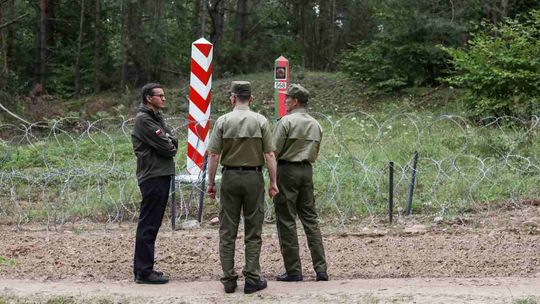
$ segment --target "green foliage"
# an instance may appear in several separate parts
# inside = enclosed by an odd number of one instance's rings
[[[77,302],[74,297],[70,296],[65,297],[63,296],[56,296],[47,300],[46,304],[76,304]]]
[[[342,69],[353,78],[367,83],[377,90],[390,91],[396,90],[407,86],[406,77],[403,73],[394,67],[391,56],[387,56],[390,46],[381,41],[376,41],[369,43],[365,43],[355,46],[354,50],[343,55],[341,61]]]
[[[0,266],[3,265],[5,265],[9,267],[13,267],[15,265],[15,261],[11,259],[5,259],[4,257],[0,256]]]
[[[498,1],[464,0],[351,0],[329,1],[299,0],[246,1],[247,11],[244,22],[238,23],[238,1],[198,1],[86,0],[81,11],[82,1],[47,1],[46,39],[43,84],[48,94],[71,98],[75,92],[75,64],[79,61],[80,73],[79,89],[81,94],[98,93],[93,90],[127,93],[147,81],[155,81],[170,85],[187,82],[190,74],[190,61],[191,43],[202,36],[215,43],[214,54],[214,79],[262,71],[269,72],[278,56],[283,55],[290,60],[291,69],[327,71],[336,70],[341,52],[347,50],[341,58],[341,68],[355,79],[369,83],[373,90],[393,91],[410,86],[438,85],[438,78],[445,76],[449,55],[434,45],[441,44],[448,47],[461,46],[466,39],[470,24],[476,24],[483,16],[496,23],[504,16],[514,16],[540,6],[537,0],[508,1],[502,9]],[[11,25],[3,28],[0,68],[0,89],[10,93],[25,95],[32,91],[40,75],[38,36],[41,18],[39,0],[9,0],[2,3],[4,23]],[[219,3],[224,22],[213,20],[209,13],[209,2]],[[78,35],[82,19],[82,33]],[[13,1],[15,10],[9,9]]]
[[[232,29],[225,32],[225,36],[222,43],[219,55],[220,61],[220,66],[216,68],[225,76],[230,76],[255,72],[258,71],[272,71],[274,64],[274,60],[281,55],[285,56],[290,62],[297,65],[301,62],[303,47],[293,36],[289,34],[293,29],[290,20],[290,12],[283,9],[282,4],[276,1],[261,1],[250,17],[251,22],[257,21],[251,30],[243,39],[240,43],[234,42]]]
[[[513,301],[513,304],[536,304],[540,303],[540,298],[530,296],[532,297],[528,297],[521,299],[520,299]]]
[[[465,102],[474,115],[493,115],[497,116],[510,115],[517,115],[526,116],[540,112],[540,10],[533,10],[524,20],[516,19],[507,19],[499,25],[482,24],[478,32],[472,35],[467,49],[451,48],[442,48],[452,56],[452,63],[454,67],[454,75],[446,79],[447,83],[467,89],[470,93]]]
[[[467,31],[466,22],[472,18],[471,13],[475,11],[474,6],[468,7],[463,4],[455,9],[449,2],[429,1],[397,1],[385,0],[373,4],[373,8],[376,12],[376,18],[377,30],[372,39],[356,45],[352,50],[344,53],[341,58],[341,66],[344,71],[353,78],[369,84],[374,90],[393,91],[410,86],[438,84],[438,77],[445,74],[448,56],[445,52],[436,47],[436,43],[451,46],[459,45],[463,42],[459,39]]]

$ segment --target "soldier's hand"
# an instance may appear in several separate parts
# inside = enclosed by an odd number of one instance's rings
[[[216,189],[215,185],[211,185],[213,186],[208,186],[207,188],[207,192],[208,196],[212,199],[215,199],[216,195]]]
[[[278,185],[270,185],[268,191],[270,198],[274,198],[279,192],[279,190],[277,186]]]

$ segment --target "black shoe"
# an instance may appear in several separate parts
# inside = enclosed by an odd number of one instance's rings
[[[157,271],[153,270],[152,272],[159,276],[163,276],[162,277],[168,280],[170,279],[169,276],[160,271]]]
[[[262,277],[258,283],[259,284],[251,284],[247,282],[245,284],[244,289],[244,293],[246,294],[250,294],[264,289],[267,287],[267,283],[266,279],[263,278]]]
[[[235,281],[232,282],[224,284],[224,289],[226,293],[234,293],[237,287],[237,282]]]
[[[162,276],[168,280],[169,280],[169,276],[165,275],[164,274],[163,272],[159,271],[152,270],[152,272],[159,276]],[[134,280],[136,283],[138,275],[135,272],[134,274]]]
[[[303,276],[301,275],[289,275],[286,273],[284,273],[277,276],[276,275],[276,280],[279,281],[290,282],[294,282],[303,281]]]
[[[160,275],[156,272],[151,272],[149,275],[145,276],[141,276],[137,275],[135,279],[135,282],[139,284],[164,284],[168,282],[169,278],[166,276],[162,274]]]
[[[328,281],[329,279],[328,274],[325,272],[317,272],[316,275],[316,281]]]

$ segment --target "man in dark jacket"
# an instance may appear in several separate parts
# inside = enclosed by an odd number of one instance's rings
[[[142,103],[136,116],[134,128],[132,134],[132,141],[134,152],[137,158],[137,165],[136,174],[142,197],[139,220],[137,227],[134,260],[134,274],[136,283],[149,284],[160,284],[167,283],[169,279],[166,275],[153,269],[155,241],[163,218],[168,198],[171,180],[175,173],[174,157],[177,153],[178,143],[176,138],[171,135],[171,129],[167,127],[160,112],[165,106],[165,96],[162,87],[155,83],[149,83],[142,87]]]

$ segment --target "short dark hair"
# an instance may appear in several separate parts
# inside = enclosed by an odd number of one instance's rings
[[[157,88],[162,88],[162,86],[158,83],[147,83],[141,88],[141,92],[142,102],[143,104],[147,103],[147,96],[152,96],[153,94],[153,90]]]
[[[307,99],[303,100],[301,99],[297,99],[301,106],[303,107],[307,107],[308,105],[308,101]]]
[[[245,95],[235,94],[235,95],[241,102],[245,102],[249,101],[249,100],[251,96],[252,95]]]

